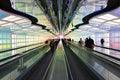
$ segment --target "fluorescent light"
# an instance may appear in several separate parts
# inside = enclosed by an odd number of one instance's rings
[[[96,28],[91,28],[91,30],[89,31],[96,32],[105,32],[107,31],[102,29]]]
[[[105,20],[97,18],[94,18],[89,21],[91,22],[105,22]]]
[[[79,27],[79,29],[90,28],[92,26],[86,25],[84,26]]]
[[[48,32],[45,30],[38,30],[41,32]]]
[[[7,21],[15,21],[23,19],[19,17],[14,17],[16,18],[13,18]]]
[[[76,31],[74,32],[79,31],[81,32],[82,30],[81,29],[76,29],[78,30],[74,30]]]
[[[103,15],[96,18],[100,18],[106,20],[110,20],[118,18],[118,17],[115,16],[111,14],[107,14]]]
[[[98,4],[104,4],[105,6],[106,2],[107,1],[99,1]]]
[[[118,20],[112,20],[115,22],[120,23],[120,19],[116,19]]]
[[[30,23],[30,21],[26,19],[21,19],[23,20],[16,21],[14,22],[19,24],[20,23]]]
[[[28,31],[30,29],[21,29],[24,31]]]
[[[101,30],[98,28],[91,28],[91,30]]]
[[[29,28],[36,29],[42,29],[42,27],[37,26],[33,26]]]
[[[92,27],[88,25],[83,26],[79,27],[79,29],[84,30],[86,30]]]
[[[119,23],[114,23],[116,22],[108,21],[110,22],[106,22],[105,24],[112,25],[119,25]]]
[[[6,23],[5,21],[0,21],[0,25]]]
[[[12,23],[9,23],[1,25],[1,26],[5,26],[16,25]]]
[[[9,16],[2,19],[3,20],[8,20],[16,18],[16,16],[11,15]]]
[[[29,27],[33,29],[36,27],[32,26],[33,27]]]

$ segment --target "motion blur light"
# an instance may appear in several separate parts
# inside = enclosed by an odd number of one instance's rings
[[[58,36],[61,40],[62,38],[63,40],[64,36],[63,34],[59,34]]]

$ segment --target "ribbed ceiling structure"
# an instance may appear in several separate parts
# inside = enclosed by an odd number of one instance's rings
[[[1,3],[1,5],[3,5],[4,10],[15,13],[15,14],[22,15],[27,18],[29,18],[32,22],[29,24],[33,24],[36,26],[36,25],[47,31],[47,32],[51,34],[51,33],[55,36],[60,34],[74,36],[79,36],[87,33],[90,34],[90,33],[95,34],[98,32],[109,32],[107,31],[118,29],[120,25],[119,23],[120,15],[120,0],[11,0],[11,4],[9,3],[10,5],[6,5],[6,3],[9,0],[4,0],[6,2],[0,1],[4,3]],[[45,35],[43,33],[39,32],[39,30],[35,27],[33,27],[34,32],[38,32],[38,34],[40,34]],[[112,17],[110,16],[114,17],[108,20],[100,17],[98,16],[100,16],[107,17]],[[27,29],[20,31],[16,31],[19,32],[25,32],[26,30]],[[31,31],[31,27],[29,30],[29,27],[27,31]],[[115,9],[117,10],[114,10]],[[22,12],[19,12],[20,11]],[[31,15],[28,15],[29,14]]]
[[[84,0],[36,0],[36,2],[38,5],[42,10],[47,17],[49,21],[50,21],[52,25],[54,30],[59,33],[64,33],[64,31],[68,28],[70,23],[77,12],[82,4]]]

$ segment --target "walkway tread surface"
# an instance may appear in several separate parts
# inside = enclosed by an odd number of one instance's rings
[[[45,80],[68,80],[67,68],[66,65],[65,58],[64,53],[65,55],[64,51],[63,46],[61,43],[61,41],[58,45],[58,46],[55,53],[53,62],[52,66],[50,70],[50,72],[47,79]]]

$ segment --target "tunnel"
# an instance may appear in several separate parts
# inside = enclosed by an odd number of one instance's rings
[[[120,0],[1,0],[0,3],[0,80],[120,80]]]

